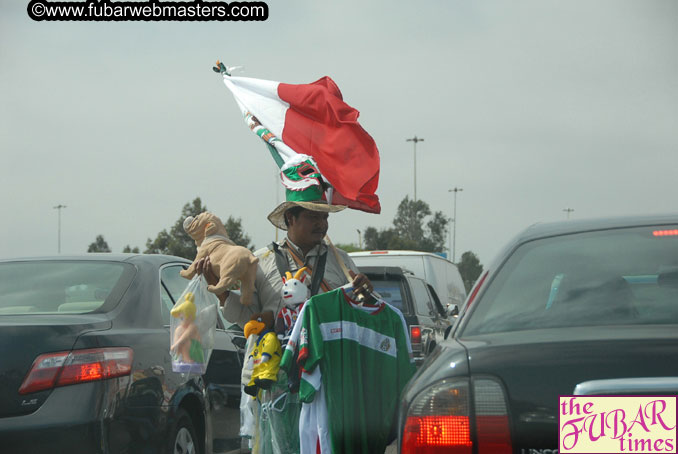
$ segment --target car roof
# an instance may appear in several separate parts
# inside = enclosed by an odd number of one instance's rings
[[[0,263],[7,262],[30,261],[91,261],[98,262],[109,261],[139,263],[145,263],[158,265],[169,262],[175,262],[179,261],[189,263],[190,261],[181,257],[158,254],[134,254],[112,253],[84,253],[82,254],[58,255],[10,258],[0,259]]]
[[[519,242],[529,241],[534,239],[573,233],[620,228],[637,227],[656,225],[673,225],[678,224],[678,214],[662,214],[656,215],[595,218],[590,219],[557,221],[559,222],[539,223],[533,224],[518,235],[517,240]]]
[[[437,258],[443,260],[448,260],[443,257],[437,254],[432,253],[428,252],[407,250],[374,250],[370,251],[362,251],[350,252],[348,256],[354,257],[387,255],[391,256],[395,255],[408,256],[429,256]]]
[[[360,271],[366,274],[382,274],[399,275],[401,276],[406,274],[410,275],[414,274],[408,270],[401,267],[395,266],[359,266]]]

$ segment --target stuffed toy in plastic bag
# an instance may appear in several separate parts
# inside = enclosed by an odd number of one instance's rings
[[[252,355],[258,336],[252,333],[247,339],[245,351],[245,362],[242,369],[241,376],[241,390],[240,413],[241,419],[240,436],[251,440],[255,437],[256,427],[256,422],[255,415],[258,402],[249,395],[245,393],[244,388],[251,379],[254,365],[254,361]],[[252,448],[251,443],[249,448]]]
[[[216,329],[218,301],[215,295],[207,291],[207,283],[202,275],[196,275],[190,282],[171,311],[170,330],[171,328],[170,351],[172,358],[172,367],[174,372],[204,374],[213,348]]]

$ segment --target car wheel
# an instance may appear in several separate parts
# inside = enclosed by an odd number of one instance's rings
[[[171,443],[167,452],[170,454],[200,454],[198,442],[193,424],[187,412],[183,409],[179,409],[176,414],[176,423],[169,439],[170,443]]]

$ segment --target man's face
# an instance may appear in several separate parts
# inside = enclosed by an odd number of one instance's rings
[[[289,216],[288,236],[293,243],[302,248],[310,248],[321,242],[328,230],[328,213],[322,212],[317,212],[304,209],[297,217]]]

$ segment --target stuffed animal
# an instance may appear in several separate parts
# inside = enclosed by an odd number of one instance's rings
[[[284,344],[285,344],[297,319],[304,302],[310,298],[310,290],[304,283],[306,276],[307,267],[303,267],[296,272],[294,276],[288,271],[283,279],[282,296],[284,306],[277,314],[275,325],[275,330],[277,334],[282,335]]]
[[[282,352],[280,343],[273,329],[274,316],[272,311],[266,311],[252,316],[250,321],[244,327],[244,334],[246,338],[253,334],[258,335],[257,341],[251,355],[253,362],[253,369],[250,381],[244,388],[245,393],[252,396],[256,396],[259,389],[270,389],[273,383],[277,381],[277,376]]]
[[[184,363],[204,363],[204,356],[200,333],[196,323],[196,307],[193,293],[187,292],[184,297],[184,301],[176,305],[170,312],[173,317],[181,319],[181,323],[175,328],[172,344],[170,350],[178,355],[180,361]]]
[[[218,295],[227,291],[240,281],[241,287],[241,301],[245,306],[251,303],[258,260],[247,248],[236,245],[229,239],[224,225],[218,217],[208,212],[204,212],[195,217],[190,216],[186,218],[183,224],[184,229],[195,242],[197,247],[197,255],[193,262],[188,269],[180,272],[181,276],[187,279],[192,279],[196,273],[196,262],[203,258],[209,256],[212,269],[219,278],[218,284],[208,286],[208,291]]]

